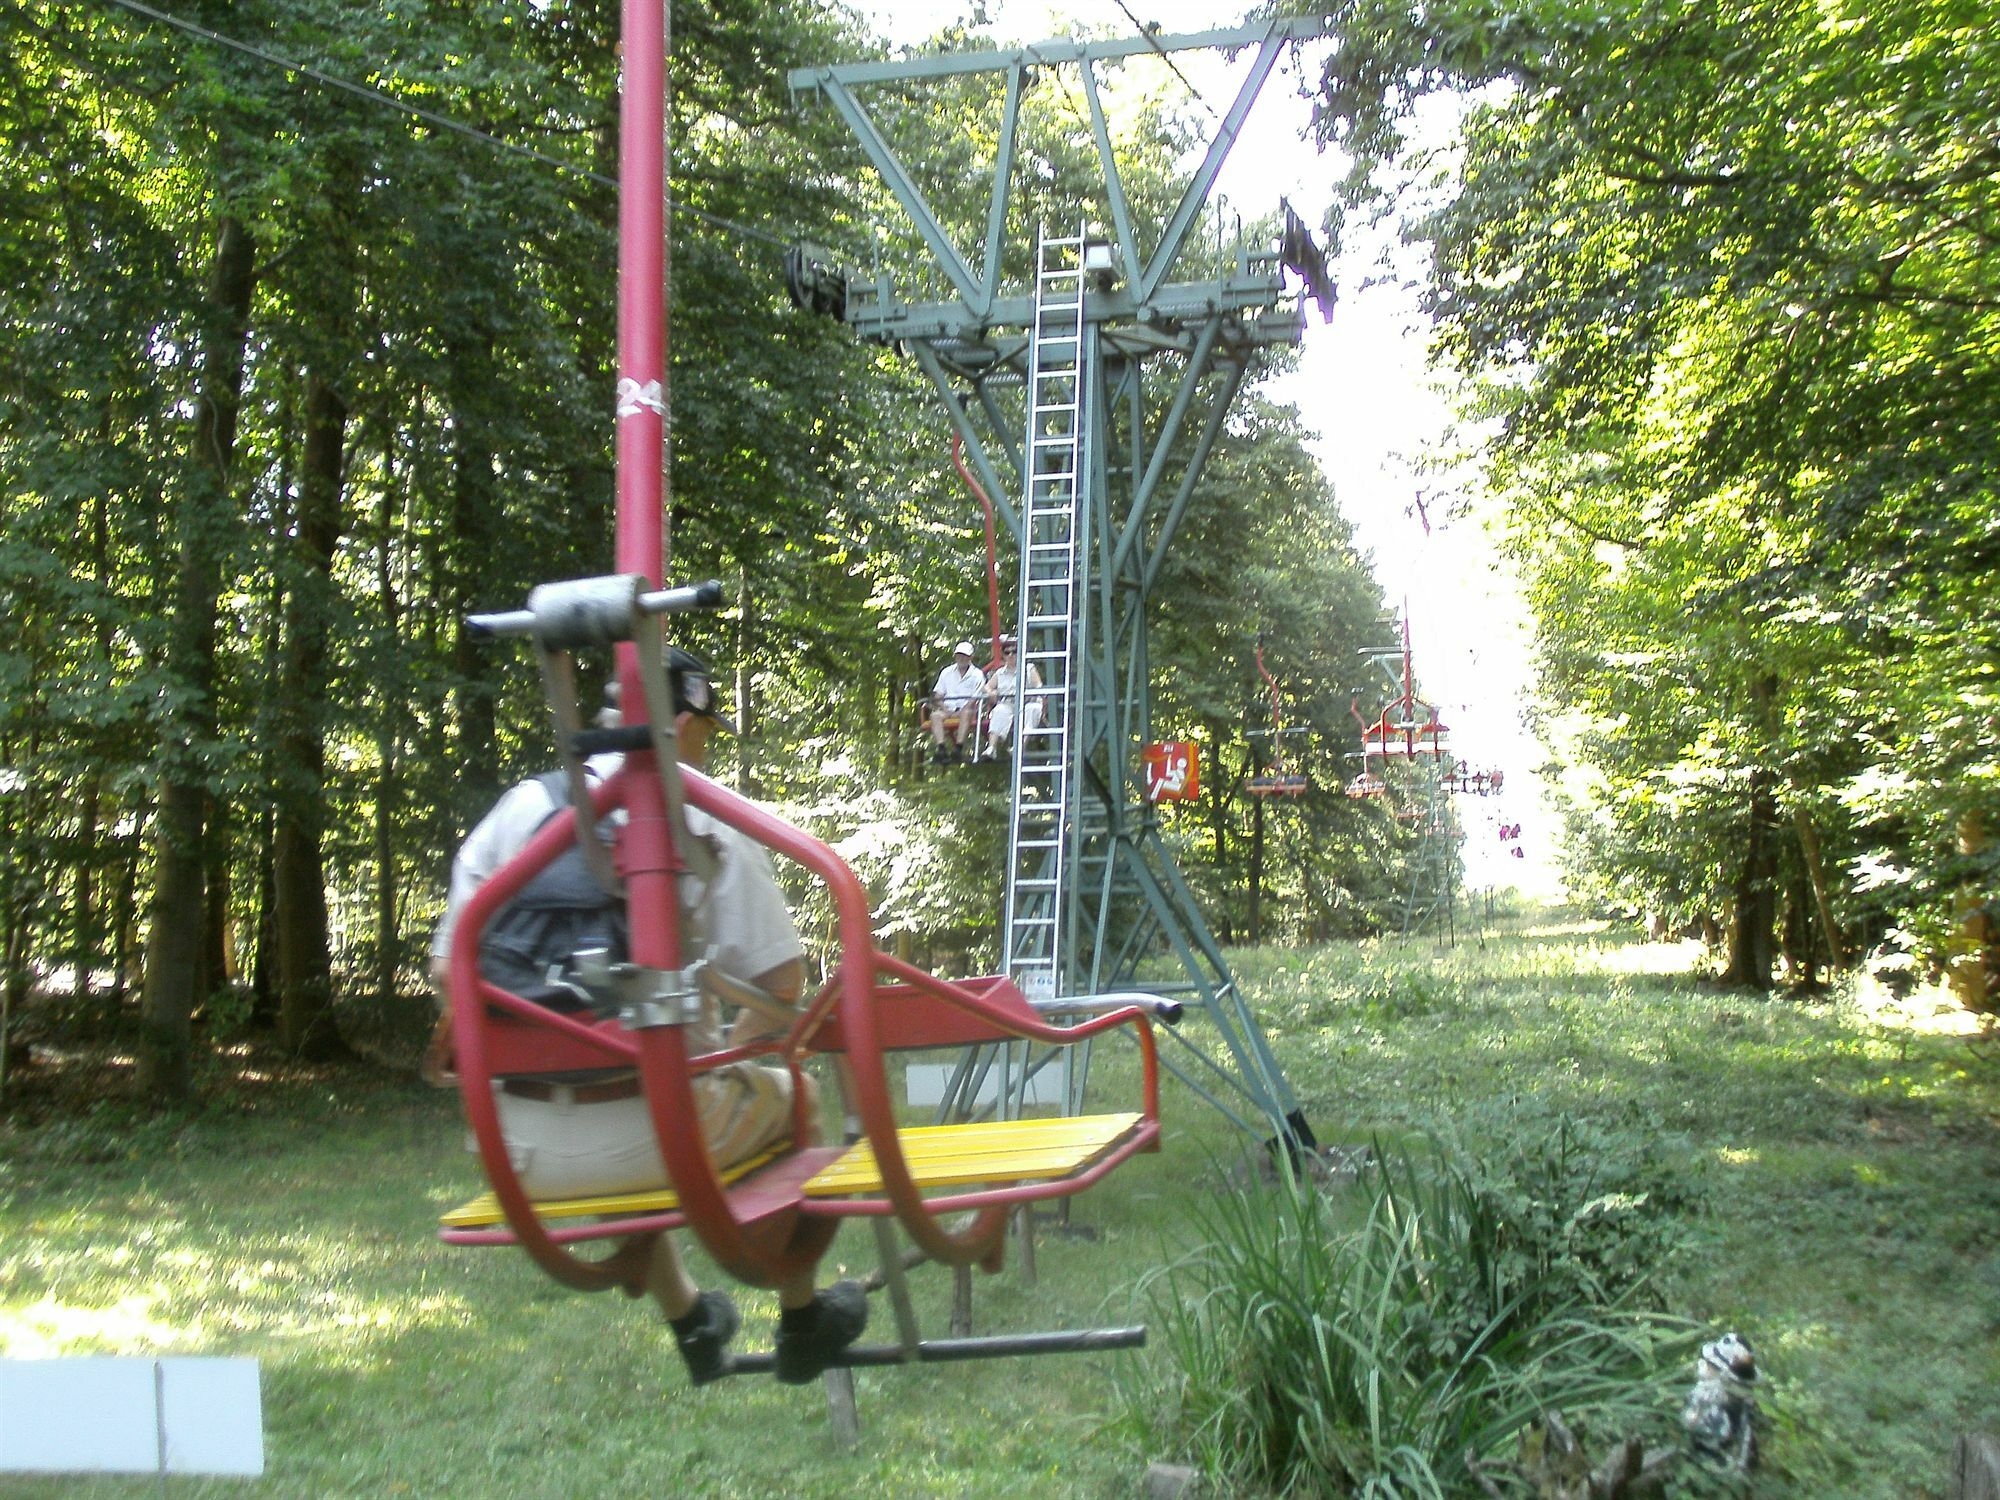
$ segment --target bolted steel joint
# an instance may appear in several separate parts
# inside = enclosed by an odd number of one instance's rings
[[[695,970],[654,970],[632,965],[621,965],[620,986],[626,998],[618,1017],[627,1031],[663,1026],[684,1026],[698,1024],[702,1019],[704,1008],[701,987]]]

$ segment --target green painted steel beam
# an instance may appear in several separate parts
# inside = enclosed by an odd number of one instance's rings
[[[1200,168],[1187,186],[1142,275],[1134,282],[1134,295],[1142,305],[1149,303],[1179,256],[1187,235],[1208,197],[1257,96],[1282,52],[1283,38],[1274,35],[1264,41],[1226,116],[1219,124]]]
[[[1025,71],[1022,67],[1009,68],[1002,124],[996,152],[994,179],[990,196],[985,249],[985,274],[981,290],[981,305],[989,310],[997,296],[1002,265],[1005,222],[1012,173],[1009,168],[1014,154]]]
[[[1237,363],[1230,366],[1227,389],[1212,407],[1198,443],[1197,449],[1183,475],[1182,481],[1165,517],[1144,571],[1143,588],[1149,593],[1165,560],[1193,492],[1194,485],[1220,432],[1247,371],[1246,364]]]
[[[1009,498],[1015,489],[995,468],[969,412],[954,390],[934,352],[923,343],[913,346],[919,363],[931,378],[966,449],[997,514],[1017,541],[1021,533],[1021,517]]]
[[[1085,68],[1082,72],[1082,80],[1089,111],[1091,128],[1103,172],[1116,240],[1128,285],[1138,285],[1142,270],[1142,261],[1130,212],[1109,134],[1108,124],[1097,85],[1094,68]]]
[[[1296,308],[1288,309],[1275,327],[1265,314],[1286,294],[1282,275],[1276,271],[1208,281],[1170,284],[1156,289],[1143,307],[1126,287],[1115,287],[1085,298],[1085,320],[1101,328],[1129,324],[1174,335],[1184,327],[1221,314],[1244,316],[1246,335],[1263,342],[1297,342],[1304,323]],[[978,341],[997,330],[1027,329],[1033,320],[1033,298],[1028,295],[997,297],[988,305],[980,305],[964,262],[954,260],[965,281],[958,299],[941,302],[912,303],[868,297],[865,283],[855,286],[846,320],[858,336],[875,341],[930,339]]]
[[[1089,41],[1049,40],[1000,51],[914,56],[893,60],[793,68],[786,77],[793,94],[826,91],[830,84],[850,86],[952,77],[999,70],[1115,60],[1141,55],[1204,49],[1230,49],[1272,41],[1300,41],[1329,36],[1335,27],[1332,16],[1298,16],[1203,32],[1152,36],[1130,36]]]
[[[978,314],[988,304],[965,261],[940,224],[923,193],[867,113],[844,85],[830,83],[826,93],[936,258],[938,265],[959,293],[968,310]]]
[[[1184,371],[1168,414],[1153,441],[1153,451],[1135,490],[1124,526],[1118,537],[1111,565],[1113,575],[1122,574],[1133,552],[1172,447],[1178,437],[1199,384],[1209,371],[1211,355],[1220,329],[1220,318],[1211,318],[1200,329],[1195,348]],[[1200,471],[1205,454],[1189,465],[1190,474]]]

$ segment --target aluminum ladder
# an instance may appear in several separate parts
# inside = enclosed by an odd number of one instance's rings
[[[1064,932],[1067,909],[1064,895],[1075,857],[1070,698],[1078,643],[1078,504],[1082,449],[1084,236],[1050,236],[1045,226],[1038,243],[1034,313],[1030,336],[1017,630],[1019,671],[1003,945],[1004,970],[1032,1003],[1065,993],[1064,961],[1074,934]]]

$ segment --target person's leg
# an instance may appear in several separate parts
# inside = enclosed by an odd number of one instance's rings
[[[868,1319],[867,1294],[858,1281],[842,1280],[815,1292],[809,1275],[784,1282],[779,1289],[781,1311],[775,1345],[774,1375],[782,1384],[804,1384],[836,1363],[841,1353],[860,1335]]]
[[[1005,699],[993,706],[988,719],[987,750],[990,757],[998,758],[1005,748],[1010,737],[1014,719],[1013,704]]]
[[[813,1274],[809,1270],[782,1281],[777,1288],[780,1308],[787,1311],[799,1309],[810,1305],[814,1299],[817,1289]]]
[[[789,1070],[751,1064],[738,1064],[709,1073],[697,1085],[702,1131],[719,1166],[748,1159],[773,1145],[791,1142],[794,1128],[793,1081]],[[816,1291],[811,1270],[787,1277],[777,1287],[781,1315],[775,1344],[775,1374],[783,1383],[805,1383],[828,1367],[865,1327],[868,1316],[866,1293],[856,1281],[842,1281]],[[807,1119],[817,1118],[817,1097],[810,1077],[803,1077]]]
[[[662,1234],[655,1240],[646,1278],[647,1289],[665,1314],[692,1383],[700,1386],[729,1374],[732,1362],[726,1348],[741,1324],[734,1302],[720,1290],[699,1291],[684,1267],[672,1235]]]
[[[646,1288],[670,1322],[684,1317],[694,1308],[699,1296],[699,1289],[687,1272],[672,1235],[663,1233],[657,1238],[648,1266]]]

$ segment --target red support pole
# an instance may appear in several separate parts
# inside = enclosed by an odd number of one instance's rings
[[[959,474],[981,503],[984,518],[986,549],[989,615],[992,638],[992,668],[1000,665],[1002,659],[1001,644],[1002,634],[998,598],[996,526],[991,498],[963,462],[961,435],[954,429],[951,440],[952,460]]]
[[[664,524],[667,367],[666,98],[667,0],[624,0],[620,137],[617,429],[616,433],[617,569],[662,586],[666,561]],[[680,967],[674,875],[679,863],[666,820],[664,796],[647,751],[631,755],[627,795],[630,820],[620,843],[631,921],[631,957],[637,964],[669,970]],[[619,673],[628,723],[646,721],[635,648],[629,642],[618,647]]]
[[[664,579],[665,417],[667,387],[665,114],[666,0],[624,0],[620,128],[617,434],[617,569],[643,575],[656,587]],[[623,701],[634,705],[641,700],[635,692]],[[621,653],[629,670],[630,650]]]

